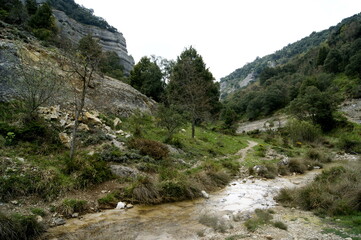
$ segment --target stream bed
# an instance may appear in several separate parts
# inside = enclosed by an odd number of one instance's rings
[[[236,180],[232,182],[225,188],[217,192],[210,194],[209,199],[202,199],[157,205],[147,206],[138,205],[131,209],[123,210],[108,210],[98,213],[85,215],[78,219],[69,219],[65,225],[49,229],[45,239],[72,240],[81,240],[85,239],[100,240],[111,240],[115,239],[124,240],[189,239],[199,239],[201,234],[206,234],[212,229],[202,224],[198,220],[203,216],[216,216],[224,221],[231,221],[236,216],[246,215],[258,208],[269,208],[275,206],[276,202],[273,199],[281,188],[289,188],[302,186],[310,182],[321,170],[314,170],[306,174],[279,178],[268,180],[255,179],[249,178]]]

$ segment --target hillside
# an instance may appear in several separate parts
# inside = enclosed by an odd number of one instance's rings
[[[301,104],[300,100],[306,93],[307,87],[311,92],[310,87],[315,87],[314,91],[328,95],[331,105],[335,106],[343,100],[349,98],[356,98],[360,96],[360,87],[359,83],[360,71],[357,66],[360,60],[361,15],[358,14],[349,18],[345,19],[337,25],[319,33],[314,33],[300,41],[290,45],[281,50],[273,54],[257,60],[236,71],[222,81],[223,86],[241,84],[238,77],[242,77],[251,72],[256,80],[245,88],[237,90],[227,96],[225,102],[237,113],[247,119],[253,119],[269,115],[290,105],[290,103],[295,102],[293,106]],[[227,95],[224,91],[223,96]]]
[[[251,82],[259,80],[260,76],[264,69],[269,67],[273,68],[287,63],[298,56],[306,53],[313,48],[317,48],[323,43],[327,42],[330,36],[331,35],[349,21],[354,21],[352,20],[358,17],[354,16],[343,20],[343,21],[338,24],[320,32],[312,32],[309,36],[302,39],[294,43],[288,45],[272,54],[270,54],[260,58],[259,57],[252,62],[247,64],[228,75],[228,76],[221,78],[221,99],[226,99],[228,95],[238,90],[247,86]]]
[[[49,1],[59,9],[53,9],[46,3],[37,5],[35,0],[0,0],[0,17],[0,240],[79,239],[263,239],[318,239],[341,240],[345,238],[360,239],[361,153],[361,127],[355,120],[349,121],[337,108],[343,100],[361,96],[360,78],[361,48],[361,15],[355,15],[331,30],[326,41],[322,39],[324,33],[315,33],[284,51],[272,60],[260,59],[252,73],[243,73],[250,85],[227,96],[224,104],[219,101],[219,86],[199,53],[192,47],[187,48],[173,61],[144,57],[133,67],[126,51],[125,38],[108,24],[71,0]],[[360,102],[351,100],[343,105],[349,113]],[[255,122],[239,124],[250,119],[262,119]]]

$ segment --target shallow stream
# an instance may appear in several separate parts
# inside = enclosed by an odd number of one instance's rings
[[[87,239],[99,240],[128,239],[137,240],[182,239],[199,239],[200,232],[207,232],[207,227],[199,223],[200,217],[205,215],[216,216],[226,221],[231,219],[238,215],[246,214],[258,208],[268,208],[277,205],[273,198],[281,188],[301,186],[313,180],[314,176],[321,171],[315,170],[304,175],[300,175],[283,178],[278,178],[271,180],[249,179],[240,179],[232,182],[223,190],[210,194],[209,199],[202,199],[150,206],[135,206],[134,208],[126,210],[109,210],[94,214],[89,214],[84,216],[80,219],[70,219],[65,225],[50,229],[47,235],[48,239],[57,239],[61,240],[66,239],[78,240]]]

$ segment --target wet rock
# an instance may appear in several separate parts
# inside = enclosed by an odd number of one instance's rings
[[[65,219],[64,219],[60,217],[52,219],[52,225],[54,226],[58,226],[66,224],[66,223]]]
[[[132,204],[126,204],[126,209],[130,209],[134,207]]]
[[[118,202],[116,208],[117,209],[125,209],[126,207],[126,203],[120,202]]]
[[[202,190],[201,193],[204,198],[209,199],[209,195],[206,191]]]

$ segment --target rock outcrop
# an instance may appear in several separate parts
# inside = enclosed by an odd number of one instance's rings
[[[141,93],[129,85],[118,80],[109,77],[96,74],[93,83],[93,87],[88,89],[85,101],[85,108],[89,110],[96,110],[103,113],[111,113],[123,117],[127,117],[138,111],[149,113],[155,108],[156,102]],[[32,61],[39,62],[43,61],[45,62],[52,58],[56,58],[56,56],[60,52],[53,52],[43,47],[35,42],[25,44],[17,43],[12,40],[4,40],[0,44],[0,102],[5,102],[9,101],[15,97],[16,93],[11,86],[14,82],[11,85],[8,78],[13,71],[13,67],[20,63],[18,51],[25,52],[27,58],[33,58]],[[74,94],[80,94],[79,90],[74,83],[77,79],[70,79],[71,77],[67,75],[55,61],[52,67],[60,76],[67,76],[62,78],[64,82],[62,89],[52,101],[47,104],[52,105],[60,105],[60,109],[72,109],[74,106]],[[17,79],[15,76],[13,79]]]
[[[71,40],[72,42],[77,43],[80,39],[88,34],[92,34],[94,37],[98,38],[102,47],[104,51],[112,51],[118,54],[121,60],[121,64],[124,66],[124,70],[125,74],[129,74],[134,65],[134,60],[132,56],[128,55],[126,45],[126,41],[122,33],[118,32],[111,32],[107,30],[94,26],[82,24],[73,19],[68,17],[63,11],[53,10],[53,15],[55,16],[57,25],[60,31],[60,35]]]

